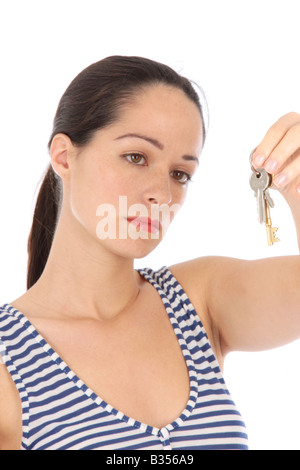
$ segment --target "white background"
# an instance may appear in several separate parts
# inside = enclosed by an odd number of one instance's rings
[[[169,265],[199,256],[218,255],[248,259],[298,254],[295,228],[289,208],[279,193],[272,191],[276,206],[272,211],[273,224],[279,227],[280,243],[268,248],[264,227],[257,224],[256,203],[248,183],[250,174],[249,153],[260,141],[269,127],[282,115],[290,111],[300,112],[300,39],[299,27],[300,7],[298,0],[205,0],[98,1],[93,0],[0,1],[0,14],[1,73],[0,78],[0,202],[1,206],[0,251],[0,303],[9,302],[26,292],[26,247],[39,181],[49,161],[47,146],[55,111],[60,97],[72,79],[86,66],[109,55],[140,55],[166,63],[201,86],[206,94],[210,115],[209,134],[195,182],[191,184],[187,201],[161,245],[148,257],[135,263],[137,267]],[[298,341],[282,348],[262,353],[235,353],[228,356],[225,369],[226,382],[247,424],[251,449],[300,449],[299,419],[300,365],[300,345]]]

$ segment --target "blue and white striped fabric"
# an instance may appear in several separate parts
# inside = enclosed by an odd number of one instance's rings
[[[218,364],[202,324],[191,303],[182,288],[166,266],[157,271],[147,268],[139,271],[142,276],[156,288],[159,293],[175,332],[189,371],[190,383],[190,396],[186,408],[176,420],[161,429],[153,427],[130,418],[108,404],[87,387],[39,334],[34,327],[24,315],[9,304],[5,304],[0,307],[0,349],[3,361],[6,365],[19,391],[22,403],[23,417],[23,435],[21,449],[28,450],[156,450],[247,449],[247,436],[244,423],[228,391]]]

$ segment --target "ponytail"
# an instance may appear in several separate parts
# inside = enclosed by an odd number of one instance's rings
[[[31,228],[28,240],[28,244],[27,289],[37,282],[45,267],[50,251],[57,223],[59,212],[61,197],[61,183],[59,178],[53,170],[51,163],[47,168],[46,173],[38,194]]]

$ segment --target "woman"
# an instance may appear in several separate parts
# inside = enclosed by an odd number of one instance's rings
[[[114,56],[93,64],[78,75],[67,89],[59,104],[49,145],[51,162],[40,189],[28,244],[28,290],[20,297],[0,308],[0,331],[2,360],[7,367],[0,367],[1,398],[0,405],[0,448],[8,449],[247,449],[247,436],[244,423],[230,396],[222,375],[223,360],[228,351],[272,348],[300,337],[300,264],[297,256],[249,261],[220,257],[204,257],[154,272],[150,269],[134,270],[133,261],[146,255],[157,246],[166,227],[184,201],[189,181],[196,169],[205,138],[204,118],[198,96],[189,82],[168,67],[143,58]],[[290,205],[300,235],[299,186],[300,163],[296,153],[300,146],[300,116],[293,112],[278,121],[268,132],[253,156],[253,165],[263,166],[277,177],[273,180]],[[282,168],[287,177],[281,184]]]

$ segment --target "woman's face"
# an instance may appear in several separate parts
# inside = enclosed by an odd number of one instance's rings
[[[200,113],[196,106],[181,90],[164,85],[156,85],[145,88],[121,113],[118,120],[109,126],[96,132],[91,142],[74,154],[69,166],[68,188],[64,188],[64,202],[68,204],[72,216],[91,236],[95,242],[122,256],[136,258],[144,257],[157,246],[178,209],[183,204],[188,187],[190,177],[195,173],[203,142],[202,125]]]

